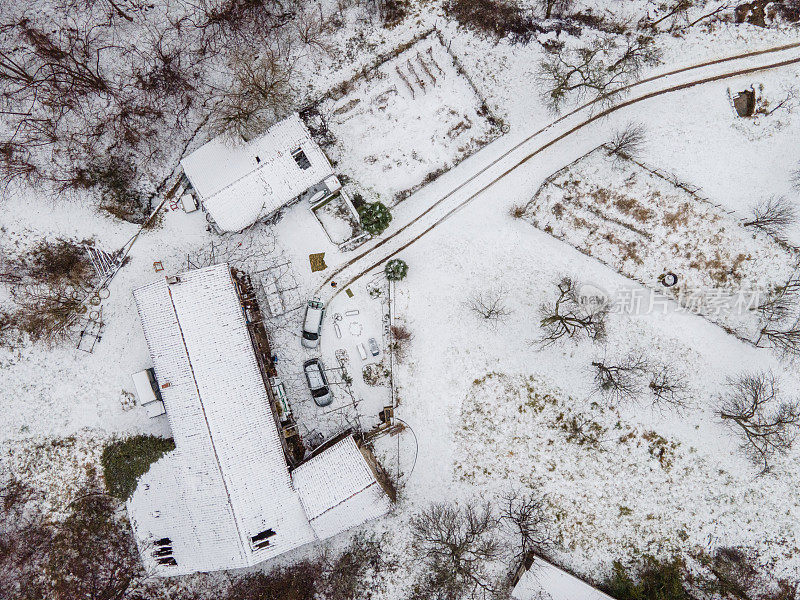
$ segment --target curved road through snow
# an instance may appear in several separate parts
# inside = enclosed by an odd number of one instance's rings
[[[412,244],[502,179],[554,144],[611,114],[652,98],[712,82],[800,63],[800,43],[786,45],[732,56],[689,66],[652,76],[625,87],[622,92],[636,90],[637,95],[609,106],[607,100],[602,98],[585,104],[566,114],[539,130],[532,133],[473,174],[443,196],[399,220],[396,213],[391,226],[382,237],[371,240],[361,252],[336,268],[318,288],[317,293],[326,304],[344,289]],[[330,287],[331,281],[337,281],[337,288]],[[410,203],[411,197],[403,203]]]

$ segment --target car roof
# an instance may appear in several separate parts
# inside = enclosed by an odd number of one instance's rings
[[[322,318],[322,309],[319,309],[308,307],[305,318],[304,323],[304,328],[310,325],[315,329],[319,326]]]
[[[315,360],[308,361],[303,365],[311,386],[316,389],[326,386],[322,374],[322,365],[319,360],[313,359]]]

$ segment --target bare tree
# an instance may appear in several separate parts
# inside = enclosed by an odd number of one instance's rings
[[[599,100],[606,104],[613,102],[626,86],[635,79],[646,65],[657,63],[659,54],[651,38],[646,36],[628,37],[621,44],[617,38],[609,35],[584,46],[575,49],[559,48],[539,64],[538,78],[543,90],[543,101],[554,110],[558,110],[572,96],[581,99]]]
[[[798,211],[794,203],[784,196],[772,196],[758,202],[751,210],[751,219],[744,222],[742,226],[756,228],[778,239],[784,239],[787,229],[797,221]]]
[[[792,171],[790,179],[792,186],[795,191],[800,191],[800,167]]]
[[[800,355],[800,279],[794,274],[787,283],[772,290],[765,301],[759,304],[755,309],[759,314],[761,321],[759,333],[754,343],[758,346],[766,346],[775,348],[782,354],[788,357]]]
[[[34,182],[39,174],[39,170],[34,163],[29,150],[21,143],[10,141],[0,142],[0,185],[4,188],[16,181],[20,180],[30,184]]]
[[[570,413],[558,416],[556,420],[559,424],[560,428],[567,434],[566,439],[568,442],[575,443],[581,446],[588,446],[594,448],[599,448],[603,442],[603,437],[607,430],[604,427],[590,416],[582,413]]]
[[[540,310],[541,317],[540,324],[543,332],[539,341],[544,345],[549,345],[564,337],[572,338],[581,333],[585,334],[588,338],[594,341],[602,340],[605,335],[605,319],[608,313],[608,306],[604,299],[588,298],[582,298],[579,293],[579,284],[567,276],[557,283],[558,297],[553,303],[544,304]]]
[[[610,154],[628,158],[632,158],[640,153],[644,145],[646,137],[646,127],[641,123],[630,122],[621,130],[617,130],[609,141],[604,145]]]
[[[537,0],[536,5],[543,16],[546,19],[562,17],[567,12],[571,9],[574,2],[573,0]]]
[[[731,425],[742,439],[742,448],[753,461],[762,465],[762,473],[769,470],[772,457],[787,452],[791,447],[797,432],[797,428],[800,423],[800,403],[796,400],[785,401],[778,398],[778,388],[775,376],[770,371],[751,374],[745,374],[729,381],[730,390],[720,406],[719,413],[723,421]]]
[[[211,242],[188,255],[188,268],[200,268],[212,265],[226,263],[239,270],[251,274],[268,269],[281,259],[274,232],[271,228],[256,224],[248,228],[245,232],[214,237]]]
[[[299,41],[306,45],[320,50],[326,54],[331,55],[333,51],[333,46],[325,40],[331,31],[336,30],[329,16],[325,15],[321,4],[312,5],[312,4],[301,3],[298,7],[294,22],[294,27],[298,37]]]
[[[654,20],[647,20],[640,23],[640,26],[647,26],[657,30],[659,24],[671,18],[675,22],[681,17],[685,17],[688,10],[694,6],[694,0],[672,0],[671,2],[662,4],[665,13]]]
[[[262,133],[275,121],[290,111],[297,99],[296,91],[293,84],[295,59],[289,39],[275,42],[270,46],[264,48],[255,56],[244,54],[234,56],[232,65],[234,80],[230,90],[224,93],[213,117],[212,127],[216,133],[230,136],[232,141],[248,140]]]
[[[482,319],[493,324],[503,320],[511,314],[511,310],[507,308],[506,303],[507,294],[506,290],[501,288],[474,293],[467,302],[468,308]]]
[[[787,283],[772,290],[764,301],[759,304],[755,309],[759,314],[764,324],[774,324],[783,322],[795,316],[800,305],[800,278],[793,276]]]
[[[408,351],[410,343],[414,336],[412,332],[408,328],[401,324],[395,324],[390,327],[390,334],[391,340],[390,347],[394,354],[395,359],[399,364],[404,360]]]
[[[437,598],[456,600],[465,596],[485,598],[493,596],[502,590],[502,584],[494,580],[489,571],[488,563],[501,557],[501,547],[494,533],[497,525],[490,502],[478,505],[470,504],[466,506],[443,503],[436,503],[412,517],[410,524],[412,539],[412,554],[424,563],[424,574],[415,587],[413,598]]]
[[[635,399],[642,391],[642,377],[645,373],[648,365],[644,356],[640,353],[630,353],[620,360],[609,362],[604,359],[600,361],[593,361],[595,383],[596,389],[613,401],[620,402]]]
[[[660,365],[650,373],[650,379],[648,385],[649,390],[652,394],[652,404],[657,407],[662,408],[680,409],[686,407],[689,402],[689,391],[685,379],[685,374],[679,371],[674,364],[669,363]]]
[[[800,355],[800,318],[796,318],[795,320],[786,325],[781,326],[772,322],[766,323],[759,332],[759,336],[755,342],[757,346],[761,346],[765,340],[770,347],[774,348],[785,357],[790,357]]]
[[[546,498],[513,490],[503,494],[500,509],[500,525],[509,530],[515,539],[515,559],[526,559],[530,553],[542,554],[551,548],[553,544],[547,512]]]

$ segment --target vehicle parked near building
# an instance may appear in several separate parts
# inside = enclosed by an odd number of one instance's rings
[[[320,407],[324,407],[331,404],[333,397],[330,391],[324,369],[324,365],[320,359],[310,359],[303,364],[304,371],[308,385],[315,403]]]
[[[306,312],[302,329],[302,333],[301,342],[304,347],[311,348],[318,348],[324,314],[324,304],[317,299],[313,299],[307,302]]]

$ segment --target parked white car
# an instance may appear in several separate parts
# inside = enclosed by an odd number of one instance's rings
[[[302,335],[301,342],[304,347],[311,348],[318,348],[324,314],[324,305],[317,298],[309,301],[306,307],[306,312],[302,330]]]
[[[312,359],[305,362],[303,366],[306,379],[314,401],[318,406],[323,407],[330,405],[333,399],[324,371],[324,366],[320,359]]]

